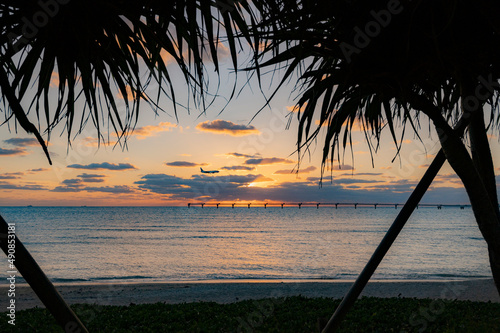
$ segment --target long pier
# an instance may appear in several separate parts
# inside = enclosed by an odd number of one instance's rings
[[[352,202],[348,203],[344,202],[330,203],[308,202],[284,203],[279,203],[255,202],[249,203],[237,202],[233,203],[199,202],[187,204],[188,208],[195,206],[199,206],[202,208],[211,206],[216,208],[223,207],[229,207],[233,208],[238,207],[261,207],[265,208],[270,207],[281,207],[283,209],[285,206],[290,207],[298,207],[299,209],[303,207],[315,207],[319,210],[319,207],[335,207],[336,209],[339,207],[353,207],[357,210],[357,207],[374,207],[375,210],[378,207],[393,207],[396,209],[405,204],[397,203],[366,203]],[[435,207],[440,210],[444,207],[456,207],[461,209],[470,208],[470,205],[450,204],[420,204],[416,207]]]

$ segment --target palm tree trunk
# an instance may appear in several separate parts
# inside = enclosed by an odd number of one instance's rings
[[[9,266],[12,271],[14,265],[42,302],[55,318],[58,324],[62,327],[65,332],[75,332],[84,333],[88,331],[83,324],[61,296],[22,243],[15,234],[13,238],[14,242],[9,244],[9,225],[0,215],[0,248],[9,256],[9,245],[14,245],[12,253],[15,257],[13,266]]]
[[[469,198],[475,218],[482,235],[488,246],[489,260],[492,273],[497,289],[500,295],[500,223],[498,211],[498,203],[495,204],[489,193],[488,188],[492,185],[487,186],[481,173],[482,169],[476,169],[477,164],[481,164],[480,168],[487,168],[488,163],[485,159],[484,154],[488,154],[488,150],[482,149],[480,154],[476,149],[476,163],[472,159],[467,150],[462,140],[456,135],[443,118],[434,116],[433,120],[439,135],[439,139],[443,150],[449,163],[463,183]],[[473,118],[482,116],[482,112],[478,109],[471,113]],[[476,144],[478,139],[481,135],[476,132],[480,129],[475,128],[476,133],[474,135]],[[480,125],[480,121],[476,119],[475,127]],[[484,175],[485,180],[488,175]]]
[[[491,271],[498,291],[500,295],[500,216],[496,191],[496,186],[492,159],[486,135],[482,105],[476,95],[477,87],[474,80],[470,79],[467,84],[462,84],[461,88],[463,117],[469,118],[474,123],[470,128],[471,139],[474,143],[474,162],[460,136],[448,124],[441,114],[441,109],[422,96],[413,94],[407,97],[413,109],[422,111],[432,120],[436,128],[442,148],[449,163],[461,180],[467,192],[475,218],[481,233],[487,244]],[[469,107],[464,101],[470,100],[471,96],[476,98],[477,103],[470,103],[475,107]]]
[[[474,165],[481,179],[487,193],[496,215],[497,224],[497,228],[500,228],[500,215],[493,160],[487,136],[486,126],[484,120],[484,112],[481,107],[473,114],[469,128],[469,135],[471,147],[471,154]],[[488,250],[491,269],[494,277],[496,276],[495,281],[497,288],[500,294],[500,236],[492,237],[488,243]]]
[[[471,147],[471,153],[474,164],[478,172],[487,191],[493,205],[496,209],[497,215],[500,215],[496,185],[494,166],[490,147],[487,136],[486,127],[484,120],[484,114],[483,109],[479,109],[472,118],[469,127],[469,135]]]

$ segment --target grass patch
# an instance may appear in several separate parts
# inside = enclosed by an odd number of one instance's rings
[[[211,302],[188,303],[171,305],[162,303],[141,305],[119,306],[77,305],[71,306],[91,332],[218,332],[318,332],[318,318],[325,320],[329,318],[340,301],[324,298],[307,298],[299,296],[294,297],[243,301],[230,304],[219,304]],[[365,298],[357,301],[355,305],[342,324],[340,332],[500,332],[500,304],[463,301],[453,301],[421,299],[387,298]],[[8,318],[4,312],[0,324],[0,332],[62,332],[46,309],[37,309],[17,311],[15,327],[7,323]]]

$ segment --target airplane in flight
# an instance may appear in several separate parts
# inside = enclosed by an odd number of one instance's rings
[[[219,173],[219,171],[217,170],[213,170],[207,171],[203,170],[200,166],[200,169],[202,173],[206,173],[210,174]]]

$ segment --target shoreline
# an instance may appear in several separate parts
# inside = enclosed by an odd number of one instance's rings
[[[73,283],[55,283],[56,288],[66,301],[70,304],[84,303],[106,305],[120,305],[141,304],[162,302],[171,304],[197,302],[233,303],[244,300],[277,297],[302,296],[312,298],[322,297],[340,299],[345,295],[354,282],[353,280],[212,280],[190,281],[163,281],[139,283],[135,282],[115,283],[87,283],[83,282]],[[375,280],[368,283],[361,296],[388,298],[393,297],[462,300],[485,302],[500,302],[500,297],[491,278],[476,278],[478,279],[442,280]],[[44,306],[26,283],[16,284],[16,308],[19,310]],[[7,293],[8,287],[0,284],[0,308],[5,309],[8,300]]]

